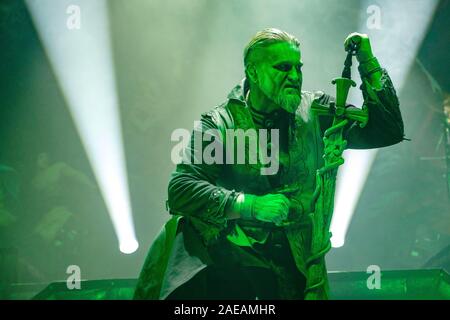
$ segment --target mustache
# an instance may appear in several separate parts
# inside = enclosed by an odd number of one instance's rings
[[[299,90],[300,90],[300,84],[290,83],[287,84],[283,87],[288,88],[293,88]]]

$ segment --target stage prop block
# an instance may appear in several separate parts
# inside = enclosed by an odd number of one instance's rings
[[[443,270],[431,269],[429,270],[409,270],[381,271],[379,288],[369,289],[368,280],[371,275],[365,272],[330,272],[329,275],[332,299],[339,300],[359,299],[370,300],[389,300],[393,299],[408,300],[427,299],[450,300],[450,275]],[[137,279],[114,279],[112,280],[97,280],[81,281],[79,289],[68,289],[67,282],[55,282],[51,284],[32,298],[36,300],[126,300],[132,298]],[[26,286],[22,285],[20,290],[15,293],[10,289],[10,295],[6,299],[20,299],[24,297]]]

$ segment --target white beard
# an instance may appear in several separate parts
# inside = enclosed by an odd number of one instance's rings
[[[304,122],[304,123],[308,123],[311,119],[311,106],[314,99],[314,94],[310,93],[312,92],[303,91],[301,97],[301,101],[296,113],[298,113]]]
[[[275,100],[275,103],[289,113],[294,114],[298,108],[300,104],[301,100],[300,96],[294,95],[278,95]]]

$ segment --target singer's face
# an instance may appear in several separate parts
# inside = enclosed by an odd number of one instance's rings
[[[291,113],[295,112],[301,101],[302,73],[301,68],[303,64],[301,60],[301,54],[299,48],[290,43],[283,42],[273,44],[267,47],[260,49],[258,63],[255,65],[258,79],[257,84],[264,95],[280,107]]]

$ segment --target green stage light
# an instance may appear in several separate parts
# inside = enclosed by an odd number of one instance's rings
[[[120,250],[124,253],[133,253],[138,247],[133,223],[122,138],[114,69],[110,39],[107,4],[105,0],[54,1],[50,0],[27,0],[26,2],[34,23],[72,115],[89,160],[99,185],[118,238]]]
[[[438,0],[415,0],[397,1],[379,0],[375,6],[371,0],[363,0],[361,4],[361,10],[367,11],[368,15],[361,15],[365,18],[360,23],[360,28],[358,32],[367,33],[370,37],[375,55],[383,66],[388,70],[396,89],[400,93],[410,68],[416,56],[438,3]],[[334,214],[331,225],[332,239],[332,246],[336,248],[344,245],[345,237],[359,198],[377,153],[376,150],[348,150],[344,152],[345,163],[341,168],[338,176]],[[350,95],[348,101],[356,105],[362,105],[362,98],[353,90]]]

